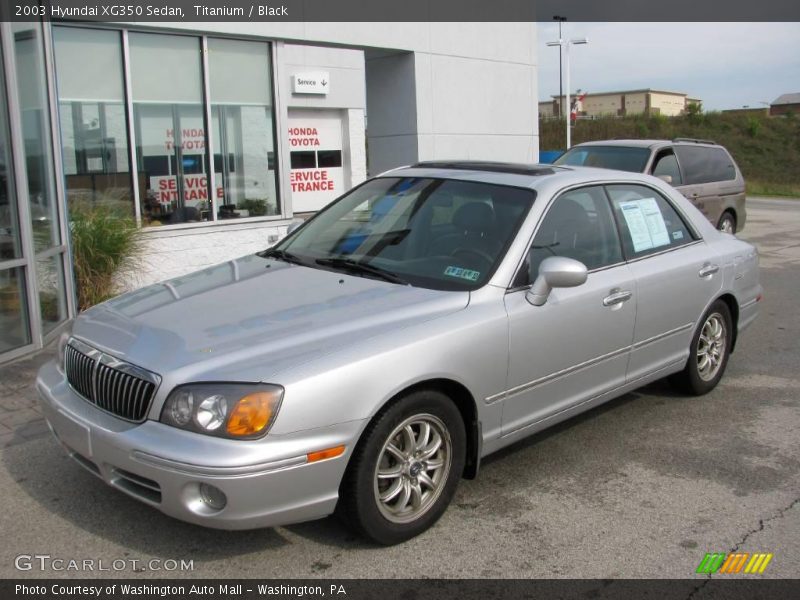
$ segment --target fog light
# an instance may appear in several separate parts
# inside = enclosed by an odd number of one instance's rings
[[[210,508],[214,510],[221,510],[227,505],[227,499],[224,493],[219,489],[214,486],[204,483],[200,483],[199,490],[202,501]]]

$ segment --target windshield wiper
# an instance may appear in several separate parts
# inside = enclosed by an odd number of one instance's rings
[[[384,269],[362,262],[347,258],[337,257],[315,259],[316,264],[323,266],[341,270],[354,274],[362,274],[376,277],[392,283],[408,285],[408,282],[396,274]]]
[[[265,258],[274,258],[290,263],[302,265],[306,265],[305,261],[299,257],[293,254],[283,250],[274,248],[270,248],[256,254],[259,256]]]

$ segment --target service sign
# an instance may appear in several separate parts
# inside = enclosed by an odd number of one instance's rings
[[[329,72],[318,71],[316,72],[309,72],[297,73],[292,76],[292,91],[296,94],[314,94],[323,95],[328,94],[330,87],[330,76]]]
[[[293,166],[290,172],[290,182],[292,198],[292,205],[294,212],[306,212],[319,210],[345,191],[344,182],[342,131],[342,117],[339,111],[295,111],[290,111],[288,137]]]

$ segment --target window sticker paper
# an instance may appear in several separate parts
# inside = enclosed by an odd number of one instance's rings
[[[477,281],[480,275],[480,272],[476,271],[453,266],[448,266],[444,271],[444,275],[468,280],[473,282]]]
[[[663,216],[654,197],[634,200],[626,201],[619,204],[631,235],[634,251],[635,253],[670,244],[670,239]]]

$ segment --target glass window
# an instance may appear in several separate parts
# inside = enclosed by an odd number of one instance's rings
[[[39,251],[61,244],[58,208],[54,192],[54,180],[49,118],[41,30],[38,23],[13,23],[16,71],[18,87],[17,91],[22,117],[22,128],[28,187],[28,195],[35,250]]]
[[[595,186],[569,191],[558,197],[548,210],[535,236],[525,263],[514,283],[515,287],[532,284],[538,274],[539,266],[544,259],[550,256],[562,256],[581,261],[589,271],[622,262],[622,253],[618,236],[608,202],[602,187]]]
[[[671,177],[669,183],[674,186],[682,185],[682,178],[677,159],[672,151],[667,151],[660,154],[656,159],[652,172],[653,175],[658,177],[665,176]]]
[[[690,145],[676,145],[675,150],[684,172],[686,184],[696,184],[732,180],[736,178],[736,171],[732,161],[726,151],[718,147],[714,147]]]
[[[215,167],[222,167],[214,173],[218,188],[215,192],[219,205],[218,218],[248,217],[279,214],[279,207],[274,160],[275,143],[269,44],[261,42],[209,38],[208,43],[208,69],[214,145]],[[228,160],[217,163],[216,156],[227,156]]]
[[[334,168],[342,166],[342,154],[341,150],[326,150],[317,152],[318,158],[318,168]]]
[[[18,347],[31,343],[30,330],[27,313],[26,287],[24,269],[19,268],[0,270],[0,354]]]
[[[291,169],[312,169],[317,167],[316,158],[316,153],[313,151],[293,151],[290,153]]]
[[[45,258],[37,258],[36,265],[37,288],[39,292],[39,300],[43,334],[47,334],[66,318],[67,314],[65,294],[65,287],[62,256],[59,254]]]
[[[462,290],[477,289],[488,281],[517,232],[535,197],[532,190],[490,184],[433,179],[388,177],[372,180],[348,193],[318,214],[301,229],[276,247],[309,267],[337,270],[369,277],[388,278],[422,287],[446,290]]]
[[[132,215],[134,210],[131,176],[128,157],[128,137],[124,98],[121,41],[119,32],[67,27],[54,27],[53,31],[66,189],[69,204],[84,202],[122,203]]]
[[[632,172],[643,172],[650,155],[650,149],[642,147],[608,146],[593,146],[577,146],[569,150],[553,162],[557,165],[597,167],[601,168],[614,169]]]
[[[637,185],[611,185],[605,186],[610,196],[617,224],[619,228],[624,250],[627,258],[634,258],[684,245],[694,240],[693,234],[677,212],[667,200],[653,189]]]
[[[208,220],[212,218],[206,159],[206,137],[203,112],[200,39],[195,37],[144,33],[129,33],[132,95],[137,146],[136,151],[140,182],[140,200],[144,224],[168,224]]]
[[[0,264],[4,261],[19,258],[23,255],[20,244],[19,222],[16,198],[13,183],[12,154],[9,142],[8,116],[5,93],[0,95]],[[0,54],[0,89],[6,90],[2,59],[2,54]]]

